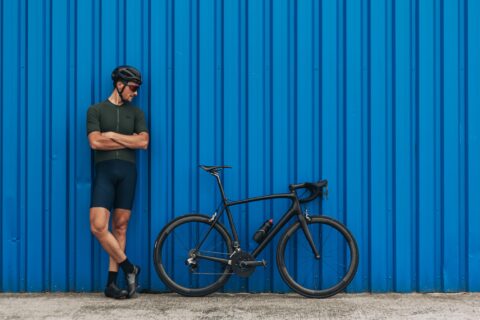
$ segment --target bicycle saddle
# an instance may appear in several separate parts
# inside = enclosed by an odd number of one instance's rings
[[[199,165],[200,168],[208,172],[208,173],[212,173],[217,172],[224,168],[233,168],[230,166],[211,166]]]

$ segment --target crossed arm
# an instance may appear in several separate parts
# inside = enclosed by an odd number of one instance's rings
[[[146,132],[142,132],[138,134],[129,135],[125,135],[109,131],[110,132],[104,132],[94,131],[89,134],[88,137],[91,148],[95,150],[116,150],[128,148],[129,149],[147,149],[149,142],[149,134]]]

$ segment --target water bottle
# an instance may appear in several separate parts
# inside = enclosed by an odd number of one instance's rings
[[[268,219],[270,220],[265,221],[261,227],[255,232],[253,239],[258,243],[260,243],[265,237],[272,226],[273,224],[273,219]]]

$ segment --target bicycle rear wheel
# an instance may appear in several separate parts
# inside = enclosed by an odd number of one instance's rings
[[[223,286],[231,274],[231,267],[221,262],[199,258],[198,254],[214,258],[228,259],[233,251],[231,238],[223,225],[217,222],[211,230],[210,216],[190,214],[177,218],[164,227],[157,237],[154,248],[154,263],[157,273],[162,281],[173,291],[186,296],[203,296],[214,292]],[[194,249],[204,240],[197,251]]]
[[[321,258],[316,259],[299,221],[289,227],[280,240],[277,249],[277,264],[280,273],[285,282],[296,292],[307,297],[316,298],[324,298],[332,296],[346,288],[353,278],[356,272],[359,258],[357,245],[353,236],[344,225],[333,219],[321,216],[312,216],[307,225]]]

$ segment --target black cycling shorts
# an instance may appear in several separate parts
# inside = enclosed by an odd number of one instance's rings
[[[96,163],[95,170],[95,176],[94,183],[92,187],[91,202],[90,207],[102,207],[109,210],[114,209],[132,209],[135,193],[137,172],[135,164],[131,162],[122,160],[107,160]]]

